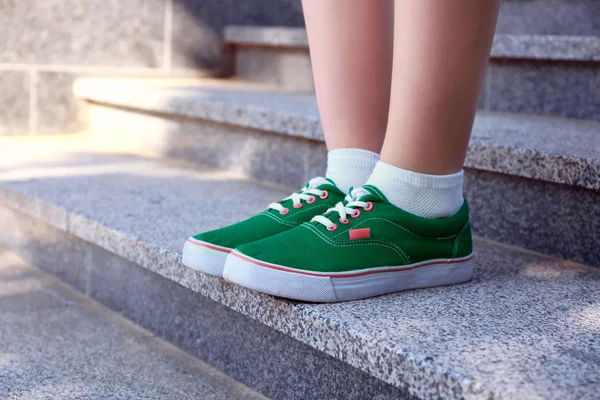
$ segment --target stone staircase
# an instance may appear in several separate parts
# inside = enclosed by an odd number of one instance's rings
[[[2,359],[2,372],[0,376],[0,398],[8,400],[79,399],[105,399],[118,400],[143,399],[267,400],[266,398],[135,324],[126,318],[90,299],[46,272],[28,264],[10,251],[0,250],[0,351]]]
[[[598,64],[600,60],[600,37],[594,36],[515,34],[499,34],[495,37],[485,83],[478,107],[483,110],[562,116],[572,118],[600,120],[600,93],[598,89]],[[234,64],[237,76],[249,81],[277,85],[288,89],[307,92],[314,92],[306,32],[303,28],[253,27],[233,26],[225,29],[224,38],[234,49]]]
[[[84,101],[89,126],[100,136],[117,144],[134,146],[138,152],[190,161],[205,165],[237,171],[251,177],[297,189],[310,178],[325,173],[326,153],[314,95],[285,91],[276,87],[228,81],[160,82],[83,79],[75,84],[75,95]],[[600,186],[600,122],[482,111],[477,116],[466,164],[466,193],[470,201],[474,231],[481,236],[557,256],[600,266],[597,237],[590,236],[589,232],[598,232],[597,222],[600,218],[599,190]]]
[[[595,37],[498,35],[467,158],[465,191],[471,205],[476,244],[476,276],[472,283],[384,296],[364,301],[335,304],[310,304],[288,301],[256,293],[186,268],[180,262],[181,247],[190,234],[228,224],[251,215],[324,171],[326,155],[313,89],[305,33],[302,29],[229,27],[223,35],[233,50],[236,76],[228,79],[79,79],[73,87],[81,118],[91,131],[87,134],[47,138],[16,138],[0,142],[0,231],[0,243],[149,330],[268,397],[287,399],[383,399],[387,398],[452,399],[594,398],[600,388],[600,269],[600,198],[600,109],[596,82],[590,80],[590,71],[598,71],[600,43]]]

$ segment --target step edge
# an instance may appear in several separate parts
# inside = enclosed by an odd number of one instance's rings
[[[520,59],[562,61],[587,62],[600,62],[600,38],[591,36],[544,35],[527,35],[505,34],[497,34],[494,39],[491,54],[491,58],[508,59]]]
[[[308,48],[308,39],[305,28],[299,27],[287,27],[283,26],[263,27],[236,25],[230,25],[225,28],[223,32],[223,39],[226,44],[237,46],[241,45],[252,46],[275,47]]]

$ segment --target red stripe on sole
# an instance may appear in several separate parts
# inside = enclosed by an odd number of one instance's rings
[[[364,271],[356,273],[338,274],[332,275],[313,273],[284,267],[272,264],[265,263],[234,251],[230,254],[245,261],[253,263],[260,266],[280,271],[300,274],[319,277],[340,278],[349,278],[381,273],[398,272],[412,270],[435,264],[454,264],[470,260],[474,257],[473,256],[455,261],[435,261],[411,267],[399,268],[384,270],[380,270]]]
[[[208,243],[194,241],[190,239],[187,241],[197,246],[203,247],[222,252],[227,253],[231,253],[231,251],[233,250],[208,244]]]

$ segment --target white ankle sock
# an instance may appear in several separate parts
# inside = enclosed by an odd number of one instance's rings
[[[463,171],[448,175],[429,175],[402,169],[379,161],[367,183],[377,187],[387,198],[392,204],[410,213],[427,218],[438,218],[449,217],[458,211],[463,203]]]
[[[361,149],[345,148],[332,150],[328,152],[328,161],[326,177],[333,180],[338,188],[347,194],[351,187],[359,187],[364,185],[371,174],[380,156],[376,153]]]

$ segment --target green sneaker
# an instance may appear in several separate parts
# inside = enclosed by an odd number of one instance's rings
[[[262,239],[291,229],[311,219],[314,215],[323,213],[344,198],[345,194],[337,188],[331,180],[319,177],[313,179],[303,188],[298,192],[277,203],[271,203],[266,210],[248,219],[226,227],[192,236],[184,245],[182,259],[183,264],[191,268],[205,273],[222,277],[225,263],[228,254],[236,247]]]
[[[268,238],[238,247],[228,256],[224,271],[224,278],[245,287],[281,297],[314,302],[331,302],[361,299],[404,290],[468,282],[473,276],[472,243],[468,207],[466,200],[460,210],[452,217],[436,219],[418,217],[392,205],[375,186],[353,189],[348,197],[325,213],[298,227]]]

